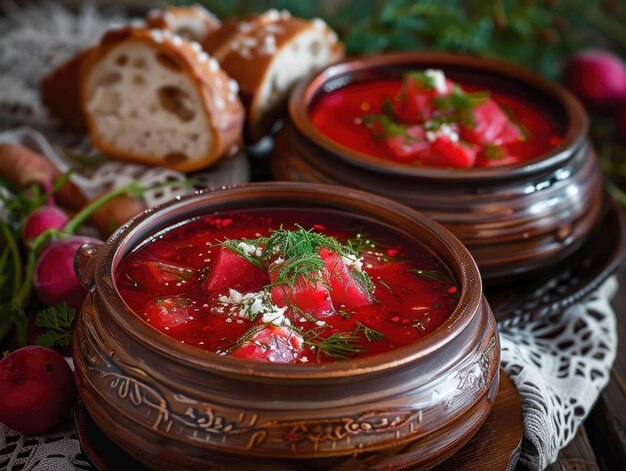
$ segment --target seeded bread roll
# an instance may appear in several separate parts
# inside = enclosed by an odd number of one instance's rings
[[[91,49],[86,49],[60,65],[44,76],[41,82],[41,98],[50,115],[57,120],[62,130],[79,133],[86,131],[86,125],[80,102],[80,72],[82,61],[89,53]]]
[[[83,64],[81,82],[81,101],[93,144],[102,151],[119,159],[166,167],[183,172],[196,170],[212,164],[222,156],[238,149],[243,122],[243,107],[237,96],[238,86],[220,67],[217,61],[203,52],[199,44],[187,41],[165,30],[128,27],[108,32]]]
[[[199,5],[182,7],[174,7],[172,6],[161,9],[154,9],[149,12],[147,18],[147,23],[150,28],[166,29],[189,40],[200,42],[204,41],[209,34],[221,27],[221,22],[215,15]]]
[[[203,43],[204,49],[218,60],[225,71],[240,84],[240,96],[246,107],[246,137],[253,142],[259,139],[268,131],[284,110],[289,92],[297,81],[315,71],[320,70],[343,57],[343,47],[337,40],[336,34],[321,19],[307,20],[293,17],[286,11],[279,12],[272,9],[263,14],[232,19],[225,22],[222,27],[209,35]]]

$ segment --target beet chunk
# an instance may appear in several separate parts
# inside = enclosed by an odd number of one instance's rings
[[[213,267],[202,286],[202,290],[208,294],[227,289],[234,289],[242,293],[257,291],[261,290],[263,286],[269,283],[269,277],[265,272],[229,248],[222,246],[218,250]]]
[[[325,268],[324,280],[330,288],[330,294],[332,301],[335,306],[344,306],[349,308],[361,306],[369,304],[371,300],[365,288],[357,278],[353,275],[352,271],[345,262],[343,258],[336,253],[325,248],[320,248],[320,256],[324,262]]]
[[[279,284],[272,287],[271,292],[271,299],[277,306],[282,307],[287,306],[294,307],[318,319],[331,315],[335,312],[329,290],[324,286],[320,275],[311,274],[309,278],[301,277],[297,278],[292,286],[285,284]],[[270,268],[270,282],[275,283],[278,278],[280,266]]]
[[[287,327],[269,325],[256,333],[245,343],[230,354],[231,356],[239,358],[278,363],[291,363],[297,360],[302,351],[303,343],[302,337],[298,333]]]

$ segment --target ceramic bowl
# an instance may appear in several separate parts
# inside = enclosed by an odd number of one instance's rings
[[[291,96],[288,122],[278,136],[272,163],[274,178],[281,180],[337,184],[386,196],[428,214],[451,231],[467,246],[477,262],[486,283],[497,283],[552,265],[566,257],[581,245],[600,216],[603,196],[601,168],[587,136],[588,119],[582,106],[562,87],[529,71],[501,62],[465,56],[423,53],[394,53],[356,59],[333,66],[299,85]],[[562,140],[549,152],[521,163],[499,167],[462,169],[425,167],[414,167],[370,156],[353,150],[326,136],[311,122],[309,108],[321,96],[347,84],[381,78],[394,78],[409,70],[423,70],[428,68],[441,69],[454,81],[477,83],[487,89],[507,93],[532,105],[562,127]]]
[[[73,351],[76,379],[84,405],[99,427],[119,446],[153,469],[251,469],[301,469],[305,465],[321,469],[365,469],[379,453],[404,449],[407,444],[420,442],[408,455],[400,453],[392,468],[410,465],[429,467],[439,462],[463,445],[483,423],[495,398],[498,386],[499,343],[494,319],[482,293],[481,277],[471,255],[450,232],[418,212],[385,198],[345,188],[314,184],[266,183],[198,193],[146,211],[121,228],[101,247],[82,246],[74,262],[82,284],[90,291],[77,322]],[[307,208],[327,209],[365,217],[396,229],[425,245],[437,254],[457,280],[461,300],[444,324],[418,342],[379,355],[324,364],[292,365],[272,364],[217,355],[182,344],[148,325],[123,302],[114,283],[115,275],[123,260],[140,244],[167,227],[217,211],[294,207],[294,200],[304,212]]]

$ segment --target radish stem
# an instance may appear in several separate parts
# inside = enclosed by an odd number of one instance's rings
[[[6,223],[0,220],[0,228],[11,253],[13,264],[14,273],[12,294],[15,298],[20,288],[20,283],[22,280],[23,273],[22,268],[22,260],[16,243],[14,237]]]
[[[134,193],[142,190],[138,182],[132,182],[108,193],[97,199],[77,213],[68,223],[63,229],[63,234],[74,234],[77,228],[82,224],[99,208],[106,203],[122,195],[129,193]]]

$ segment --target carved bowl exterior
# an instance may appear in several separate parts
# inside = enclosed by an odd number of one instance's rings
[[[560,86],[526,70],[501,62],[460,55],[425,53],[394,53],[354,59],[331,67],[299,85],[291,96],[288,121],[278,136],[272,162],[273,176],[279,180],[337,184],[380,194],[428,214],[455,234],[469,249],[479,266],[484,280],[489,284],[501,282],[553,264],[565,258],[583,243],[600,216],[603,196],[602,174],[597,157],[587,137],[588,119],[584,110],[574,97]],[[486,88],[510,93],[536,106],[562,126],[563,139],[552,151],[525,162],[501,167],[465,169],[414,167],[362,154],[331,139],[314,126],[309,117],[309,106],[321,95],[350,83],[384,77],[398,77],[407,70],[441,68],[451,79],[483,84]]]
[[[324,185],[284,183],[264,183],[198,193],[146,211],[121,228],[101,247],[82,246],[74,262],[81,281],[90,291],[77,322],[73,352],[77,383],[84,405],[97,424],[114,442],[153,469],[171,469],[273,469],[371,469],[380,453],[393,456],[389,470],[411,465],[427,468],[445,459],[470,439],[488,415],[498,389],[499,342],[493,315],[482,293],[482,284],[476,264],[461,243],[444,228],[418,212],[384,198],[354,190]],[[152,328],[124,304],[115,287],[114,275],[124,257],[149,237],[174,224],[214,211],[293,206],[296,200],[299,208],[326,208],[369,217],[402,231],[433,250],[452,271],[460,289],[460,303],[443,325],[417,343],[374,356],[325,364],[278,365],[222,356],[186,346]]]

